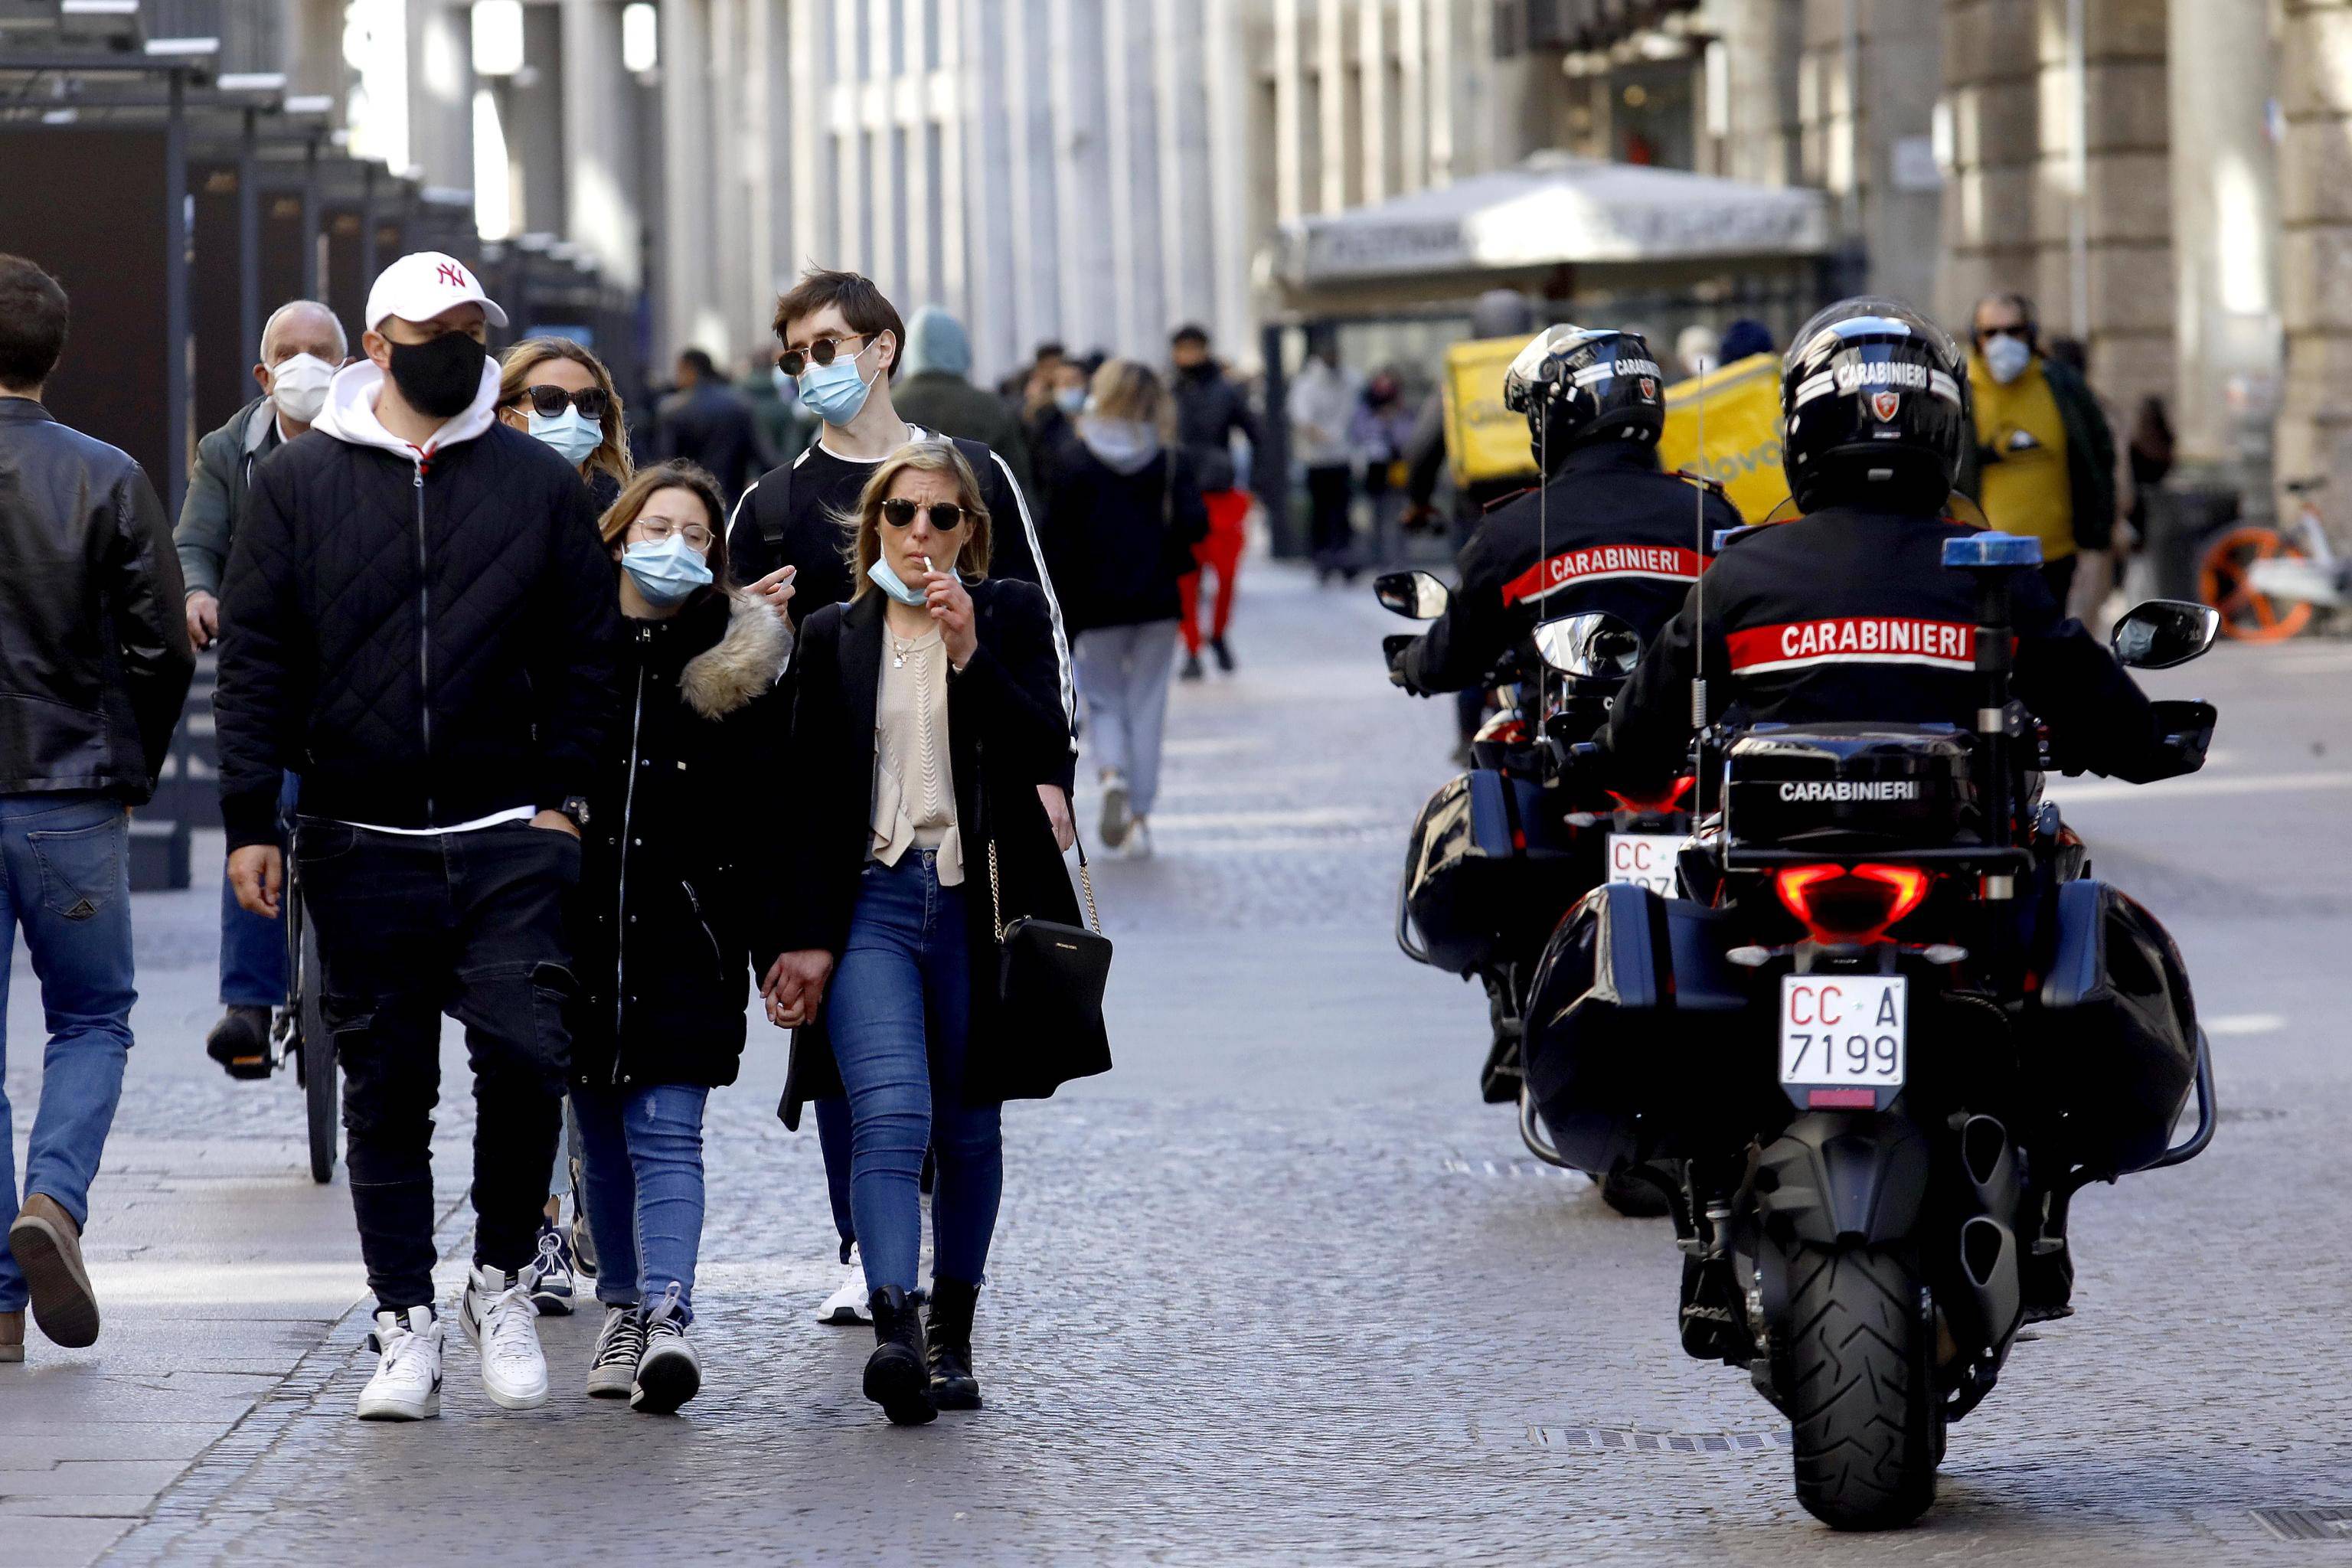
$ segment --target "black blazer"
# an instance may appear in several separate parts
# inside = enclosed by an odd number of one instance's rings
[[[987,845],[998,845],[1003,919],[1025,915],[1076,924],[1077,900],[1036,788],[1061,780],[1069,756],[1069,731],[1059,696],[1059,668],[1047,602],[1039,587],[1013,578],[967,583],[974,605],[978,650],[949,685],[950,750],[965,862],[964,892],[972,984],[967,1080],[986,1100],[1047,1097],[1066,1079],[1028,1041],[1004,1036],[998,1027],[996,1000],[999,957],[989,894]],[[871,838],[876,721],[886,618],[884,595],[870,593],[814,612],[801,629],[785,855],[792,906],[783,916],[783,950],[844,952]],[[798,1030],[780,1116],[796,1128],[803,1101],[841,1092],[823,1011],[814,1023]]]

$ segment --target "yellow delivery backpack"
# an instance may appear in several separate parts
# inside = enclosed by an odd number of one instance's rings
[[[1502,384],[1509,364],[1528,340],[1516,337],[1460,342],[1448,348],[1441,393],[1446,449],[1453,483],[1458,490],[1473,483],[1513,480],[1532,485],[1536,478],[1526,418],[1505,408]]]
[[[1722,367],[1706,376],[1676,384],[1666,390],[1666,419],[1659,447],[1663,467],[1698,474],[1723,486],[1729,499],[1748,523],[1762,523],[1789,494],[1782,465],[1780,361],[1778,355],[1760,353]],[[1704,452],[1700,451],[1698,408],[1705,405]]]

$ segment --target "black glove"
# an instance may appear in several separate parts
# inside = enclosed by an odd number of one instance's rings
[[[1421,640],[1421,634],[1392,634],[1383,637],[1382,646],[1391,684],[1401,689],[1411,689],[1403,671],[1404,654]]]

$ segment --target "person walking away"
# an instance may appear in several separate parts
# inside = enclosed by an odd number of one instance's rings
[[[503,423],[545,442],[576,468],[599,515],[614,502],[635,472],[626,436],[626,411],[607,367],[590,350],[569,339],[550,336],[527,339],[510,347],[500,362],[499,416]],[[575,1272],[594,1275],[597,1260],[579,1190],[580,1143],[576,1120],[570,1114],[567,1097],[564,1159],[553,1178],[541,1229],[541,1260],[532,1301],[542,1315],[570,1315],[575,1292]],[[573,1223],[568,1231],[562,1228],[561,1196],[567,1188],[573,1195]]]
[[[24,1360],[26,1308],[53,1343],[80,1349],[98,1339],[101,1313],[80,1252],[91,1187],[121,1095],[136,994],[127,870],[127,813],[152,797],[194,669],[183,583],[163,508],[146,475],[126,453],[59,424],[41,404],[43,387],[66,348],[71,310],[62,287],[30,259],[0,254],[0,952],[22,931],[50,1028],[19,1200],[10,1102],[0,1089],[0,1204],[13,1218],[0,1252],[0,1363]],[[4,1054],[8,969],[0,966],[0,1054]]]
[[[624,721],[614,728],[590,791],[578,919],[581,996],[574,1032],[572,1099],[583,1148],[583,1183],[601,1264],[595,1289],[606,1310],[587,1373],[587,1393],[654,1413],[672,1413],[699,1392],[701,1363],[688,1337],[704,1206],[703,1125],[709,1094],[738,1077],[752,980],[777,959],[782,883],[752,857],[731,805],[761,798],[782,774],[788,709],[778,681],[792,644],[787,626],[761,599],[736,592],[729,578],[721,499],[710,476],[675,461],[639,473],[600,522],[600,534],[617,565]]]
[[[275,310],[265,324],[253,375],[262,394],[200,440],[173,539],[186,590],[186,629],[196,650],[210,648],[218,637],[220,583],[253,467],[278,447],[306,432],[323,404],[329,383],[349,353],[344,329],[331,309],[316,301],[294,300]],[[225,875],[221,893],[220,998],[225,1013],[206,1037],[206,1052],[234,1078],[268,1077],[272,1015],[288,995],[286,940],[282,929],[241,909]],[[280,818],[292,809],[293,780],[289,774],[281,793]]]
[[[715,477],[730,506],[761,471],[761,445],[750,409],[722,377],[709,352],[692,347],[678,354],[676,368],[677,389],[659,404],[657,415],[660,456],[691,461]]]
[[[1229,634],[1252,498],[1240,481],[1231,443],[1236,432],[1247,441],[1253,458],[1262,447],[1261,428],[1245,394],[1213,356],[1206,329],[1191,323],[1178,327],[1171,341],[1177,443],[1203,498],[1210,531],[1194,553],[1202,571],[1185,577],[1181,585],[1180,625],[1187,651],[1181,675],[1186,680],[1202,679],[1201,654],[1204,639],[1198,620],[1199,595],[1205,575],[1213,571],[1218,579],[1206,643],[1223,673],[1234,670]]]
[[[761,442],[761,471],[789,463],[799,456],[814,439],[819,422],[800,405],[796,383],[773,363],[772,353],[763,347],[755,350],[747,357],[748,368],[736,388],[749,407]]]
[[[1995,529],[2039,539],[2042,551],[2042,573],[2061,607],[2068,603],[2080,551],[2108,548],[2116,512],[2115,456],[2107,422],[2079,374],[2042,353],[2032,302],[2021,293],[1996,293],[1979,301],[1974,312],[1974,346],[1968,362],[1974,412],[1974,445],[1958,479],[1959,491],[1977,501]]]
[[[1360,568],[1353,552],[1353,526],[1350,512],[1353,456],[1347,435],[1360,393],[1354,379],[1339,368],[1337,345],[1328,331],[1318,333],[1310,342],[1307,359],[1289,388],[1287,405],[1297,459],[1303,470],[1310,508],[1310,548],[1318,583],[1327,583],[1337,574],[1352,583]]]
[[[570,1057],[567,1016],[578,986],[564,919],[580,878],[582,826],[611,726],[618,619],[611,572],[579,472],[545,444],[499,421],[499,371],[482,345],[505,315],[456,258],[425,251],[394,260],[369,290],[362,361],[337,374],[312,433],[257,467],[226,574],[218,720],[230,874],[245,908],[277,918],[284,868],[270,824],[278,776],[303,758],[294,855],[323,964],[323,1008],[345,1076],[343,1115],[352,1202],[372,1292],[379,1363],[357,1405],[361,1419],[413,1420],[438,1414],[443,1339],[431,1278],[437,1253],[430,1149],[443,1012],[463,1023],[475,1081],[474,1197],[478,1234],[459,1309],[491,1402],[513,1410],[544,1404],[549,1389],[530,1294]]]
[[[802,626],[785,857],[786,951],[762,984],[772,1020],[796,1029],[784,1116],[796,1121],[800,1098],[844,1085],[852,1121],[851,1200],[877,1345],[864,1369],[864,1392],[896,1424],[981,1405],[971,1338],[1003,1184],[1000,1100],[1047,1094],[1066,1075],[1108,1068],[999,1024],[997,930],[1022,915],[1076,923],[1079,910],[1038,790],[1066,768],[1069,743],[1049,605],[1033,584],[988,576],[992,523],[971,465],[952,444],[923,440],[900,449],[877,468],[858,501],[854,560],[866,588],[851,603],[816,609]],[[928,1335],[914,1309],[920,1222],[919,1175],[927,1149],[936,1151],[933,1275]]]
[[[1024,496],[1035,496],[1030,448],[1020,416],[1001,398],[970,382],[971,353],[968,334],[957,318],[938,306],[925,306],[909,320],[904,374],[892,390],[898,413],[910,423],[940,435],[982,444],[1000,458]]]
[[[1158,374],[1138,361],[1113,359],[1096,374],[1088,410],[1066,426],[1045,456],[1047,558],[1073,605],[1079,683],[1103,794],[1101,837],[1113,849],[1128,845],[1136,855],[1150,854],[1149,818],[1156,802],[1170,679],[1173,671],[1182,578],[1197,570],[1192,550],[1209,534],[1208,515],[1181,449],[1170,447],[1170,401]]]
[[[500,362],[499,416],[503,423],[543,441],[572,464],[588,489],[590,502],[600,515],[614,503],[635,472],[626,436],[626,409],[607,367],[593,353],[571,339],[545,336],[523,340],[509,349]]]
[[[824,421],[818,439],[793,463],[762,476],[736,505],[729,523],[728,554],[739,576],[754,579],[751,591],[782,605],[781,584],[792,583],[791,613],[803,618],[824,605],[849,601],[858,583],[848,565],[853,531],[845,527],[878,464],[905,445],[934,435],[908,422],[894,405],[894,382],[906,328],[896,308],[873,281],[855,272],[812,269],[778,300],[772,324],[780,346],[779,367],[796,380],[803,404]],[[1000,523],[993,531],[992,573],[1037,584],[1047,598],[1066,715],[1075,710],[1075,690],[1063,621],[1024,495],[1002,457],[973,442],[953,442],[977,475],[983,504]],[[845,1325],[862,1322],[866,1294],[857,1265],[849,1193],[849,1119],[839,1095],[815,1096],[817,1124],[837,1229],[844,1279],[816,1310],[820,1321]],[[1075,841],[1069,801],[1076,776],[1073,757],[1060,778],[1040,786],[1042,802],[1062,845]]]
[[[1415,424],[1415,414],[1404,402],[1400,382],[1392,371],[1381,371],[1370,380],[1350,423],[1349,440],[1364,462],[1363,489],[1372,513],[1375,558],[1384,566],[1390,562],[1398,540],[1398,525],[1404,507],[1403,467]]]

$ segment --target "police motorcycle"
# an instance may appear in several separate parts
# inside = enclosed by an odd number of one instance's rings
[[[1527,993],[1547,938],[1581,895],[1606,881],[1672,892],[1676,857],[1690,838],[1689,778],[1681,779],[1663,799],[1636,800],[1567,781],[1560,767],[1568,747],[1592,735],[1606,719],[1608,701],[1639,661],[1639,634],[1619,617],[1596,613],[1542,623],[1487,676],[1494,709],[1472,742],[1472,768],[1440,786],[1422,807],[1410,835],[1395,917],[1397,945],[1412,960],[1481,983],[1488,997],[1493,1041],[1480,1080],[1486,1102],[1519,1106],[1522,1139],[1538,1158],[1592,1176],[1610,1207],[1633,1218],[1666,1215],[1666,1184],[1628,1160],[1576,1168],[1533,1130],[1520,1061]],[[1433,620],[1444,613],[1451,593],[1432,573],[1417,571],[1385,574],[1374,583],[1375,595],[1385,607],[1414,620]],[[1384,653],[1392,660],[1406,634],[1384,639]]]
[[[1948,1428],[1990,1394],[2025,1322],[2071,1314],[2066,1211],[2083,1186],[2193,1159],[2211,1140],[2216,1112],[2210,1057],[2179,950],[2153,915],[2093,874],[2088,850],[2041,793],[2050,742],[2011,698],[2011,574],[2040,558],[2035,541],[1984,531],[1947,540],[1942,565],[1974,581],[1976,724],[1743,723],[1735,706],[1700,740],[1708,795],[1700,838],[1679,857],[1680,897],[1612,881],[1584,896],[1547,943],[1529,988],[1523,1053],[1528,1096],[1545,1140],[1574,1164],[1673,1175],[1672,1216],[1684,1261],[1678,1330],[1688,1355],[1740,1368],[1790,1422],[1795,1492],[1809,1512],[1841,1530],[1909,1524],[1931,1504]],[[2122,616],[2110,645],[2124,666],[2161,669],[2210,648],[2219,618],[2204,606],[2158,600]],[[2165,777],[2201,767],[2216,718],[2205,702],[2157,702]],[[1599,760],[1590,746],[1568,759],[1568,772]]]

